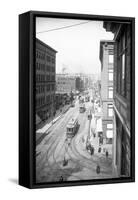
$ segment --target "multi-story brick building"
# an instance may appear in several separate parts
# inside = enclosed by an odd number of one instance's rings
[[[57,74],[56,77],[56,89],[57,93],[64,94],[68,94],[68,96],[71,92],[75,93],[76,91],[76,77],[71,76],[67,74]]]
[[[103,135],[104,143],[107,144],[112,144],[113,132],[113,62],[114,46],[114,42],[112,41],[103,40],[101,41],[100,42],[100,52],[101,70],[101,94],[102,110],[103,114],[102,119]]]
[[[130,174],[130,163],[131,158],[130,145],[131,136],[130,125],[131,119],[130,121],[131,111],[130,105],[131,87],[131,78],[130,80],[131,68],[131,27],[129,23],[122,23],[104,22],[104,27],[106,31],[110,31],[115,34],[114,35],[114,39],[115,43],[114,48],[114,100],[113,102],[115,115],[114,119],[115,123],[114,129],[116,133],[116,138],[115,136],[114,143],[116,148],[114,152],[114,164],[116,167],[119,176],[129,176]]]
[[[50,116],[54,115],[55,109],[55,81],[56,61],[56,55],[57,51],[56,51],[52,48],[38,39],[36,37],[36,116],[37,114],[42,121],[43,121],[47,120]]]

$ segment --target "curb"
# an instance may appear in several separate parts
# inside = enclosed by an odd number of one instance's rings
[[[46,134],[46,136],[49,135],[50,131],[49,133],[48,131],[58,120],[62,118],[63,114],[64,114],[68,111],[70,107],[69,107],[64,111],[63,112],[63,113],[57,117],[57,118],[52,124],[51,122],[51,126],[49,126],[45,133],[41,133],[43,134],[38,138],[37,138],[36,142],[42,137],[43,137],[44,134]]]

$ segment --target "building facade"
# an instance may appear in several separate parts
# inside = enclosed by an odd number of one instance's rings
[[[36,37],[36,116],[37,114],[36,119],[38,119],[38,117],[43,121],[47,120],[49,117],[54,115],[55,111],[55,82],[56,62],[56,54],[57,52],[52,48],[38,39]]]
[[[112,144],[113,134],[113,67],[114,63],[113,61],[114,47],[114,43],[113,41],[109,41],[103,40],[105,41],[100,41],[100,52],[101,70],[101,95],[102,111],[103,115],[102,116],[103,137],[103,140],[105,144]]]
[[[56,92],[60,94],[66,94],[70,95],[71,92],[76,93],[76,77],[71,76],[66,74],[57,74],[56,77]]]
[[[130,130],[131,126],[130,122],[131,122],[130,116],[131,116],[130,100],[131,92],[131,77],[130,79],[131,69],[131,27],[129,23],[123,24],[125,23],[122,23],[104,22],[104,27],[106,31],[110,31],[115,34],[114,35],[114,39],[115,43],[114,48],[114,99],[113,103],[115,115],[114,118],[115,125],[114,127],[116,134],[116,136],[114,142],[116,148],[114,152],[114,158],[115,156],[114,164],[116,167],[119,176],[130,176],[130,172],[131,154],[130,149],[131,132]]]
[[[56,93],[55,98],[55,106],[56,110],[60,109],[63,105],[64,107],[64,98],[63,94]]]
[[[80,78],[82,77],[77,76],[76,79],[76,89],[79,93],[80,92],[84,91],[84,83],[82,79]]]

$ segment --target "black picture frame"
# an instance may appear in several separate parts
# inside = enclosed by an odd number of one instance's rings
[[[135,18],[131,17],[108,16],[100,15],[79,14],[71,13],[44,12],[37,11],[30,11],[19,15],[19,184],[28,188],[40,188],[57,187],[70,186],[87,185],[119,183],[134,182],[135,180]],[[131,92],[131,127],[131,173],[130,177],[123,177],[111,179],[100,179],[84,181],[70,181],[68,182],[64,181],[60,183],[50,182],[52,183],[35,183],[35,120],[35,72],[34,68],[35,64],[35,31],[36,27],[35,21],[36,17],[64,18],[69,19],[95,20],[111,21],[120,22],[127,22],[131,23],[131,35],[132,33],[131,41],[132,45],[131,52]]]

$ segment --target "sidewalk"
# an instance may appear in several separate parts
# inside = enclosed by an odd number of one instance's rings
[[[98,153],[98,151],[96,147],[97,139],[97,137],[94,142],[93,140],[93,145],[95,149],[94,154],[91,156],[86,149],[86,141],[82,141],[82,136],[80,135],[75,141],[75,146],[77,150],[81,155],[87,159],[92,162],[91,169],[91,170],[86,167],[84,168],[87,172],[84,173],[83,171],[76,174],[74,175],[76,175],[80,174],[82,178],[83,176],[85,180],[87,175],[89,176],[87,178],[91,177],[92,179],[95,178],[110,178],[117,177],[116,173],[114,172],[114,168],[112,162],[112,157],[110,154],[107,159],[104,152],[100,152],[102,153]],[[101,173],[97,175],[96,170],[97,164],[99,164],[101,169]],[[94,143],[95,141],[95,145]]]
[[[75,142],[75,146],[78,152],[84,157],[92,161],[92,166],[96,169],[97,164],[100,164],[101,169],[101,173],[100,173],[99,177],[117,177],[116,173],[114,172],[114,168],[112,162],[112,151],[109,150],[111,146],[112,145],[105,144],[104,146],[104,144],[100,146],[101,148],[101,152],[98,152],[99,146],[99,138],[97,132],[94,138],[93,134],[89,134],[92,136],[91,137],[90,141],[94,148],[94,153],[91,157],[91,155],[86,149],[86,143],[88,134],[87,129],[83,131],[83,134],[80,134],[76,137]],[[106,157],[105,152],[105,148],[108,149],[108,154],[109,152],[108,158]],[[96,172],[93,172],[93,176],[94,175],[94,173],[97,178]],[[95,128],[94,126],[93,128]]]
[[[109,155],[109,157],[112,157],[112,144],[106,144],[104,141],[104,143],[100,145],[99,142],[98,132],[96,131],[101,130],[102,130],[101,124],[97,123],[96,122],[96,127],[94,127],[94,122],[93,124],[91,120],[91,124],[90,135],[91,135],[90,142],[94,147],[95,150],[96,151],[94,152],[99,154],[98,149],[99,151],[99,147],[101,148],[101,152],[99,153],[104,156],[105,156],[106,149],[108,151]],[[94,138],[93,130],[95,130],[94,133],[95,133],[95,137]],[[95,116],[93,116],[93,119],[95,119]]]
[[[61,118],[63,114],[67,112],[70,107],[70,105],[65,105],[65,106],[61,108],[58,110],[57,111],[54,117],[55,118],[51,117],[45,122],[46,123],[42,125],[44,126],[42,127],[37,130],[36,131],[36,145],[37,145],[42,141],[45,136],[49,134],[49,131],[48,131],[50,127],[54,124]],[[61,110],[62,108],[62,112]]]

